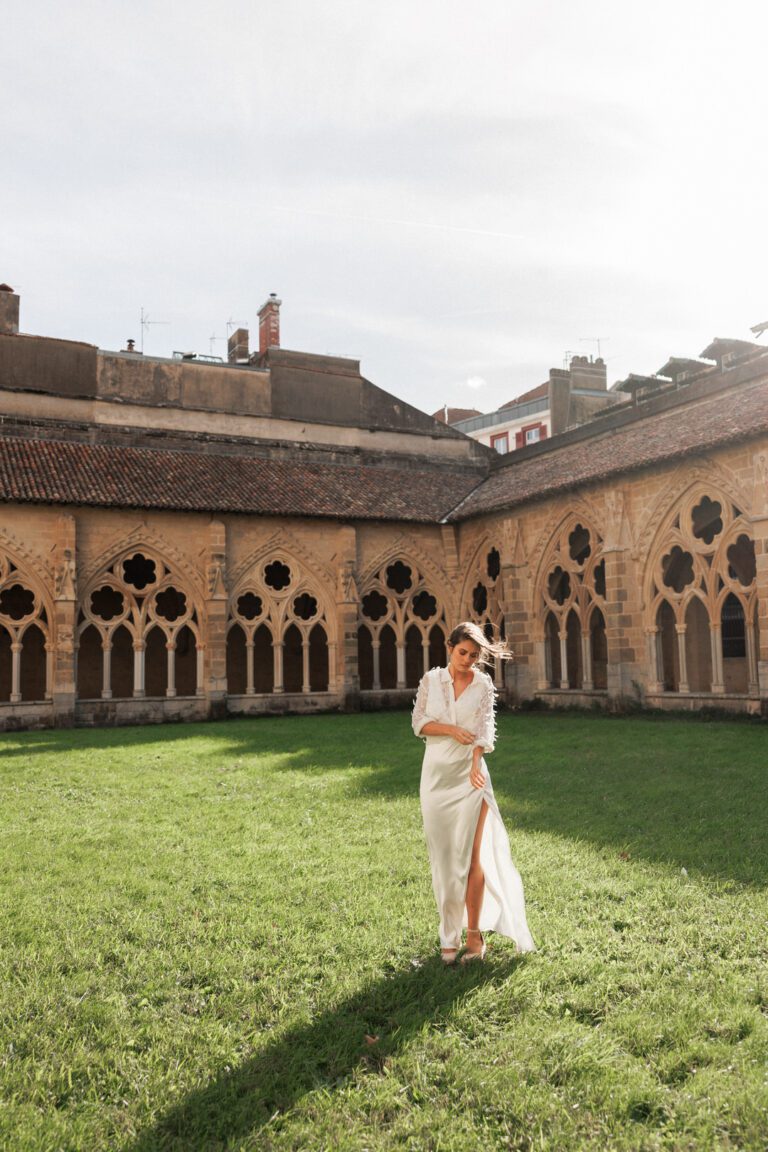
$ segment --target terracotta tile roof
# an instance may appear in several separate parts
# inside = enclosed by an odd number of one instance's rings
[[[451,425],[463,420],[483,414],[475,408],[467,408],[447,407],[443,406],[436,412],[432,414],[432,418],[442,423]]]
[[[438,522],[476,487],[481,478],[477,472],[424,467],[414,469],[290,462],[245,455],[199,453],[159,448],[140,448],[118,445],[0,436],[0,501],[44,503],[198,511],[425,522]]]
[[[455,521],[507,508],[618,474],[694,455],[737,441],[768,434],[768,379],[726,391],[719,391],[697,402],[680,404],[666,411],[646,414],[639,410],[626,414],[630,419],[616,427],[571,440],[559,446],[555,437],[543,451],[531,452],[524,450],[501,458],[490,477],[453,512],[449,519]]]
[[[501,405],[501,409],[513,407],[519,404],[531,401],[548,395],[549,385],[549,381],[544,383]]]

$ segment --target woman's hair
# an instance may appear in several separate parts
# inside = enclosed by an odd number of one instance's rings
[[[503,660],[513,659],[513,653],[504,639],[495,640],[488,637],[478,625],[471,621],[465,621],[458,624],[448,637],[447,645],[452,648],[462,640],[470,641],[480,649],[480,656],[477,662],[479,664],[487,663],[492,658]]]

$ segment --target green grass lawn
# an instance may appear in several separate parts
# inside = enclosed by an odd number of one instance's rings
[[[488,962],[465,970],[444,969],[437,959],[436,920],[417,799],[421,749],[404,714],[255,719],[208,725],[19,734],[0,737],[0,1146],[15,1152],[410,1149],[760,1149],[768,1148],[767,729],[758,724],[537,714],[503,715],[491,772],[525,886],[537,954],[517,959],[508,941],[492,939]]]

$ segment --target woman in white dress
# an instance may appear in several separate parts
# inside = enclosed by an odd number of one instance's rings
[[[462,927],[467,927],[466,947],[461,958],[462,962],[484,958],[486,948],[483,932],[494,931],[512,939],[520,953],[536,950],[527,926],[522,881],[511,859],[508,837],[492,789],[484,755],[494,750],[495,729],[493,680],[475,666],[490,654],[503,658],[511,656],[505,644],[492,644],[475,623],[465,622],[455,627],[448,640],[448,667],[429,670],[419,684],[412,720],[414,733],[426,740],[420,791],[421,805],[439,917],[439,931],[442,961],[455,964],[461,949]]]

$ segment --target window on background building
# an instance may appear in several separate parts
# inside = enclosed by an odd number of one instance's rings
[[[509,436],[508,432],[491,436],[491,447],[501,454],[506,454],[509,450]]]
[[[538,423],[523,427],[515,435],[515,448],[522,448],[528,445],[534,444],[544,439],[548,436],[547,427],[543,421]]]

